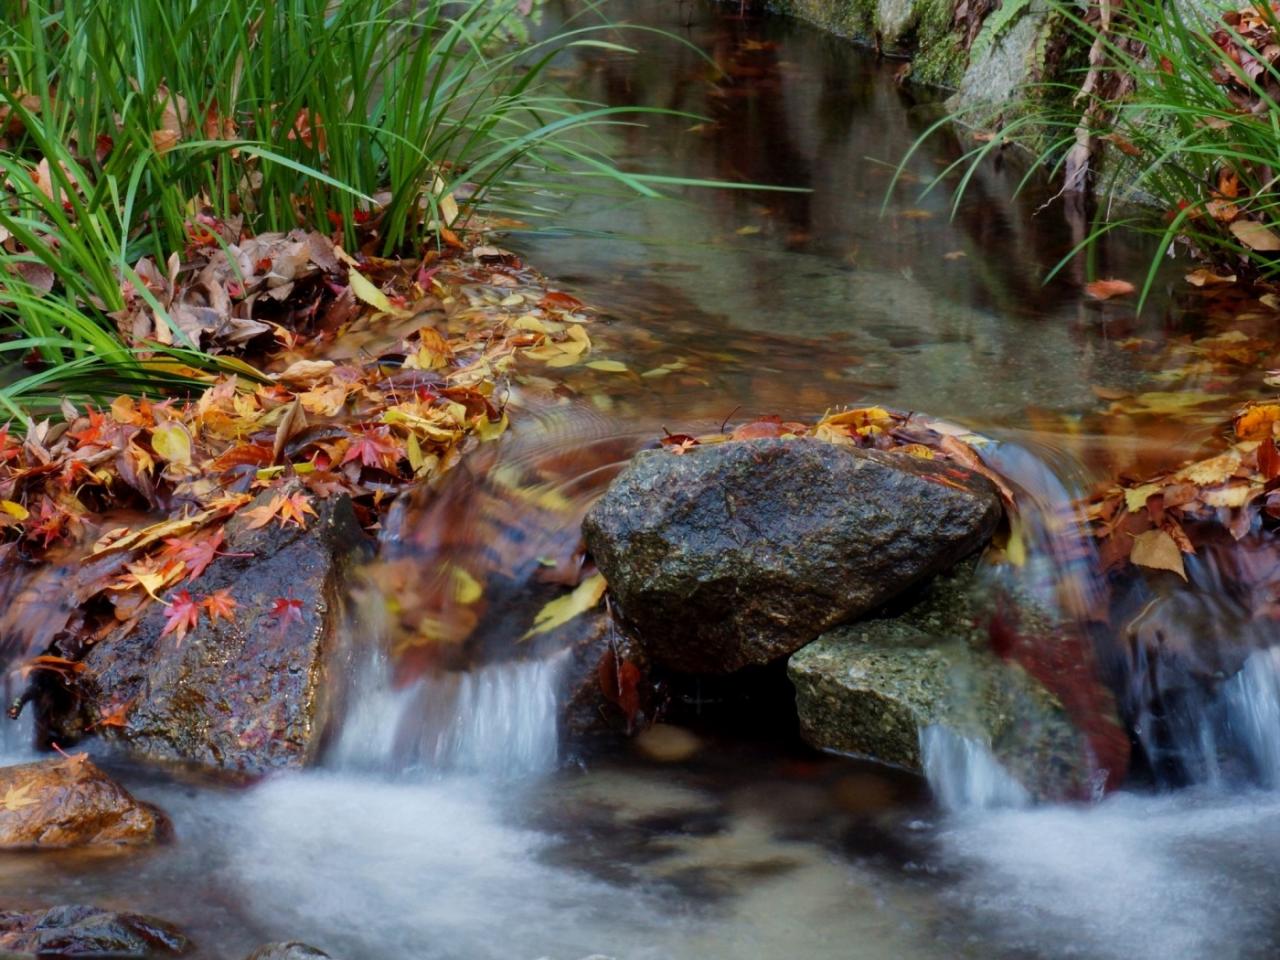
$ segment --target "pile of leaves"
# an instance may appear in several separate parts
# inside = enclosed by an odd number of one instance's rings
[[[308,524],[317,499],[348,495],[363,526],[375,532],[399,492],[445,474],[472,447],[501,436],[507,426],[505,381],[518,355],[551,365],[591,362],[590,315],[577,299],[548,287],[513,255],[493,247],[454,248],[415,262],[350,257],[322,235],[298,233],[196,247],[182,268],[144,269],[151,297],[219,350],[267,349],[258,368],[216,377],[197,398],[159,402],[122,396],[103,408],[79,410],[66,403],[61,416],[29,424],[24,436],[0,428],[0,562],[7,602],[0,629],[28,655],[41,654],[60,635],[59,649],[76,649],[136,620],[150,603],[164,603],[177,641],[202,617],[234,617],[234,607],[198,589],[199,577],[224,548],[223,525],[246,509],[250,527]],[[118,320],[129,337],[152,338],[161,327],[147,298],[138,297]],[[48,657],[31,661],[36,670],[75,670]]]
[[[1186,580],[1186,557],[1195,556],[1199,548],[1225,530],[1236,543],[1275,527],[1280,520],[1280,401],[1250,403],[1236,415],[1232,429],[1232,442],[1220,453],[1162,474],[1114,486],[1093,499],[1085,509],[1092,535],[1098,540],[1104,569],[1112,569],[1126,561],[1136,566],[1171,571]]]

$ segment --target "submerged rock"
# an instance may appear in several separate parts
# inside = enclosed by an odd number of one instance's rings
[[[112,912],[89,906],[65,905],[43,911],[25,912],[0,912],[0,949],[6,956],[48,958],[145,958],[183,954],[190,948],[190,942],[180,931],[165,922],[137,914]]]
[[[1060,798],[1085,795],[1094,787],[1100,758],[1093,742],[1052,691],[1018,663],[992,651],[989,621],[997,594],[975,572],[971,564],[933,580],[917,602],[903,612],[833,629],[792,656],[787,669],[794,686],[802,736],[815,747],[857,754],[923,773],[922,731],[942,726],[965,738],[989,746],[994,757],[1032,796]],[[1108,714],[1093,721],[1108,724],[1119,741],[1126,742],[1115,715],[1114,704],[1100,685],[1099,710]],[[1107,758],[1123,767],[1124,759]],[[1020,599],[1030,612],[1030,600]]]
[[[679,456],[662,449],[639,453],[587,516],[583,525],[588,547],[609,583],[615,609],[660,664],[678,671],[716,673],[769,662],[791,653],[833,625],[865,613],[975,551],[989,539],[1002,513],[994,485],[978,474],[941,462],[805,439],[767,439],[698,446]]]
[[[131,754],[147,759],[191,761],[214,767],[251,772],[306,763],[317,754],[346,659],[342,629],[348,573],[366,541],[346,498],[314,502],[317,514],[304,528],[272,522],[259,529],[249,529],[244,510],[228,523],[226,554],[216,559],[191,590],[205,595],[226,588],[237,603],[233,619],[213,622],[205,616],[185,639],[165,634],[165,608],[155,604],[135,627],[108,637],[88,650],[77,678],[80,703],[42,719],[56,740],[94,729],[101,737],[124,744]]]
[[[138,801],[84,756],[67,759],[56,759],[0,768],[0,849],[52,849],[73,847],[133,846],[150,844],[166,837],[171,829],[166,817],[155,808]]]
[[[267,944],[259,948],[249,955],[245,960],[330,960],[330,955],[318,949],[297,941]]]

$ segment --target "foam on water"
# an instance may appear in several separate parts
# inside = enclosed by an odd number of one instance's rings
[[[1153,796],[1118,794],[1092,806],[1054,806],[976,813],[949,818],[939,836],[944,860],[964,878],[952,896],[972,914],[974,924],[1012,950],[1039,957],[1103,960],[1165,960],[1214,956],[1218,960],[1257,960],[1277,956],[1276,934],[1280,913],[1274,894],[1280,881],[1280,834],[1273,828],[1280,811],[1280,796],[1260,793],[1232,796],[1200,789]]]
[[[960,734],[945,726],[934,724],[921,729],[919,737],[924,770],[934,796],[940,806],[949,811],[1024,806],[1030,803],[1029,793],[995,758],[986,744]]]

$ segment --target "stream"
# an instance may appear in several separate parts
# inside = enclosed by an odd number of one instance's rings
[[[881,213],[896,164],[937,115],[936,95],[895,85],[896,64],[800,24],[691,0],[628,0],[610,5],[613,17],[673,32],[687,43],[621,31],[641,55],[585,48],[559,66],[570,88],[606,103],[655,105],[705,118],[656,117],[616,132],[623,164],[636,171],[807,188],[810,192],[687,189],[660,203],[579,196],[558,230],[513,230],[500,241],[602,314],[591,333],[601,352],[645,376],[572,369],[512,384],[510,430],[487,461],[458,469],[432,497],[411,498],[388,519],[374,571],[398,571],[384,588],[427,594],[440,561],[482,543],[498,555],[485,585],[489,606],[475,633],[489,660],[466,671],[426,669],[386,653],[390,629],[365,602],[349,625],[364,654],[344,721],[320,768],[241,787],[112,763],[130,790],[171,814],[175,842],[123,858],[52,852],[0,858],[0,901],[6,906],[80,901],[163,916],[191,934],[199,960],[238,960],[264,941],[301,939],[345,960],[583,960],[835,960],[1067,960],[1254,960],[1280,951],[1280,668],[1260,652],[1218,700],[1190,713],[1174,747],[1191,756],[1179,789],[1134,786],[1089,803],[1032,806],[986,753],[940,735],[927,751],[931,785],[891,768],[805,749],[792,727],[746,708],[721,722],[696,723],[717,690],[681,692],[693,744],[674,761],[643,742],[567,765],[556,747],[564,655],[512,659],[513,611],[525,611],[538,558],[576,546],[576,520],[633,452],[668,431],[694,434],[760,415],[810,419],[837,405],[871,402],[948,417],[999,441],[1000,464],[1047,516],[1122,466],[1141,474],[1196,455],[1239,399],[1224,391],[1171,422],[1137,403],[1125,416],[1105,417],[1106,397],[1205,388],[1193,371],[1174,381],[1156,345],[1215,333],[1215,321],[1160,287],[1139,316],[1130,302],[1089,302],[1079,264],[1041,282],[1079,237],[1038,186],[1011,200],[1021,171],[989,164],[952,214],[953,180],[921,198],[921,186],[964,147],[951,133],[918,152]],[[1128,236],[1097,250],[1098,276],[1141,277],[1152,250]],[[1046,533],[1024,575],[1055,584],[1066,568]],[[1237,746],[1253,775],[1208,768],[1226,744]],[[540,495],[514,537],[513,484]],[[22,730],[4,731],[5,762],[27,757]],[[550,4],[551,25],[574,15],[572,4]]]

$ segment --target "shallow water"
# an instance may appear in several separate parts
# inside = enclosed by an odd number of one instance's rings
[[[699,748],[685,761],[660,764],[638,750],[560,770],[554,753],[557,662],[493,663],[469,672],[410,672],[376,654],[389,628],[366,616],[353,626],[370,655],[324,769],[235,788],[118,767],[126,783],[174,817],[176,843],[134,856],[0,856],[0,906],[79,901],[152,912],[191,932],[200,958],[236,960],[267,939],[302,938],[349,960],[615,957],[636,960],[885,958],[1026,960],[1273,957],[1280,948],[1280,798],[1211,784],[1170,794],[1119,794],[1092,805],[1031,807],[979,746],[935,735],[936,803],[919,781],[895,771],[804,750],[789,729],[698,730]],[[1156,341],[1204,332],[1208,321],[1158,294],[1140,318],[1124,303],[1087,303],[1077,267],[1047,285],[1040,278],[1073,245],[1073,226],[1036,191],[1010,201],[1016,171],[986,171],[952,219],[948,186],[921,200],[919,184],[955,156],[954,140],[922,150],[881,216],[892,167],[936,114],[927,94],[895,87],[892,65],[797,24],[765,18],[735,19],[702,3],[628,0],[613,12],[680,34],[724,69],[720,74],[690,48],[634,34],[639,59],[594,50],[562,64],[567,82],[600,99],[689,110],[709,120],[657,119],[622,133],[625,161],[635,169],[808,187],[812,194],[689,191],[661,204],[578,200],[570,232],[515,232],[504,240],[569,290],[608,311],[591,332],[602,352],[651,377],[567,371],[555,386],[531,380],[513,387],[513,427],[489,462],[456,472],[433,497],[408,502],[383,534],[383,561],[415,572],[409,588],[426,594],[431,573],[511,525],[512,489],[529,491],[516,551],[501,556],[485,589],[491,607],[473,629],[481,651],[505,652],[520,616],[542,603],[533,572],[542,556],[574,549],[577,517],[628,455],[663,432],[715,428],[727,416],[813,416],[834,405],[867,400],[956,418],[1001,439],[1000,469],[1049,511],[1116,466],[1164,464],[1197,448],[1236,400],[1227,394],[1167,429],[1137,415],[1111,429],[1099,393],[1198,386],[1160,376]],[[1273,773],[1279,698],[1273,675],[1255,664],[1231,692],[1227,723]],[[1150,251],[1126,242],[1100,251],[1101,274],[1137,277]],[[1047,527],[1027,576],[1054,581],[1067,564]],[[22,759],[21,738],[6,732],[5,757]]]

